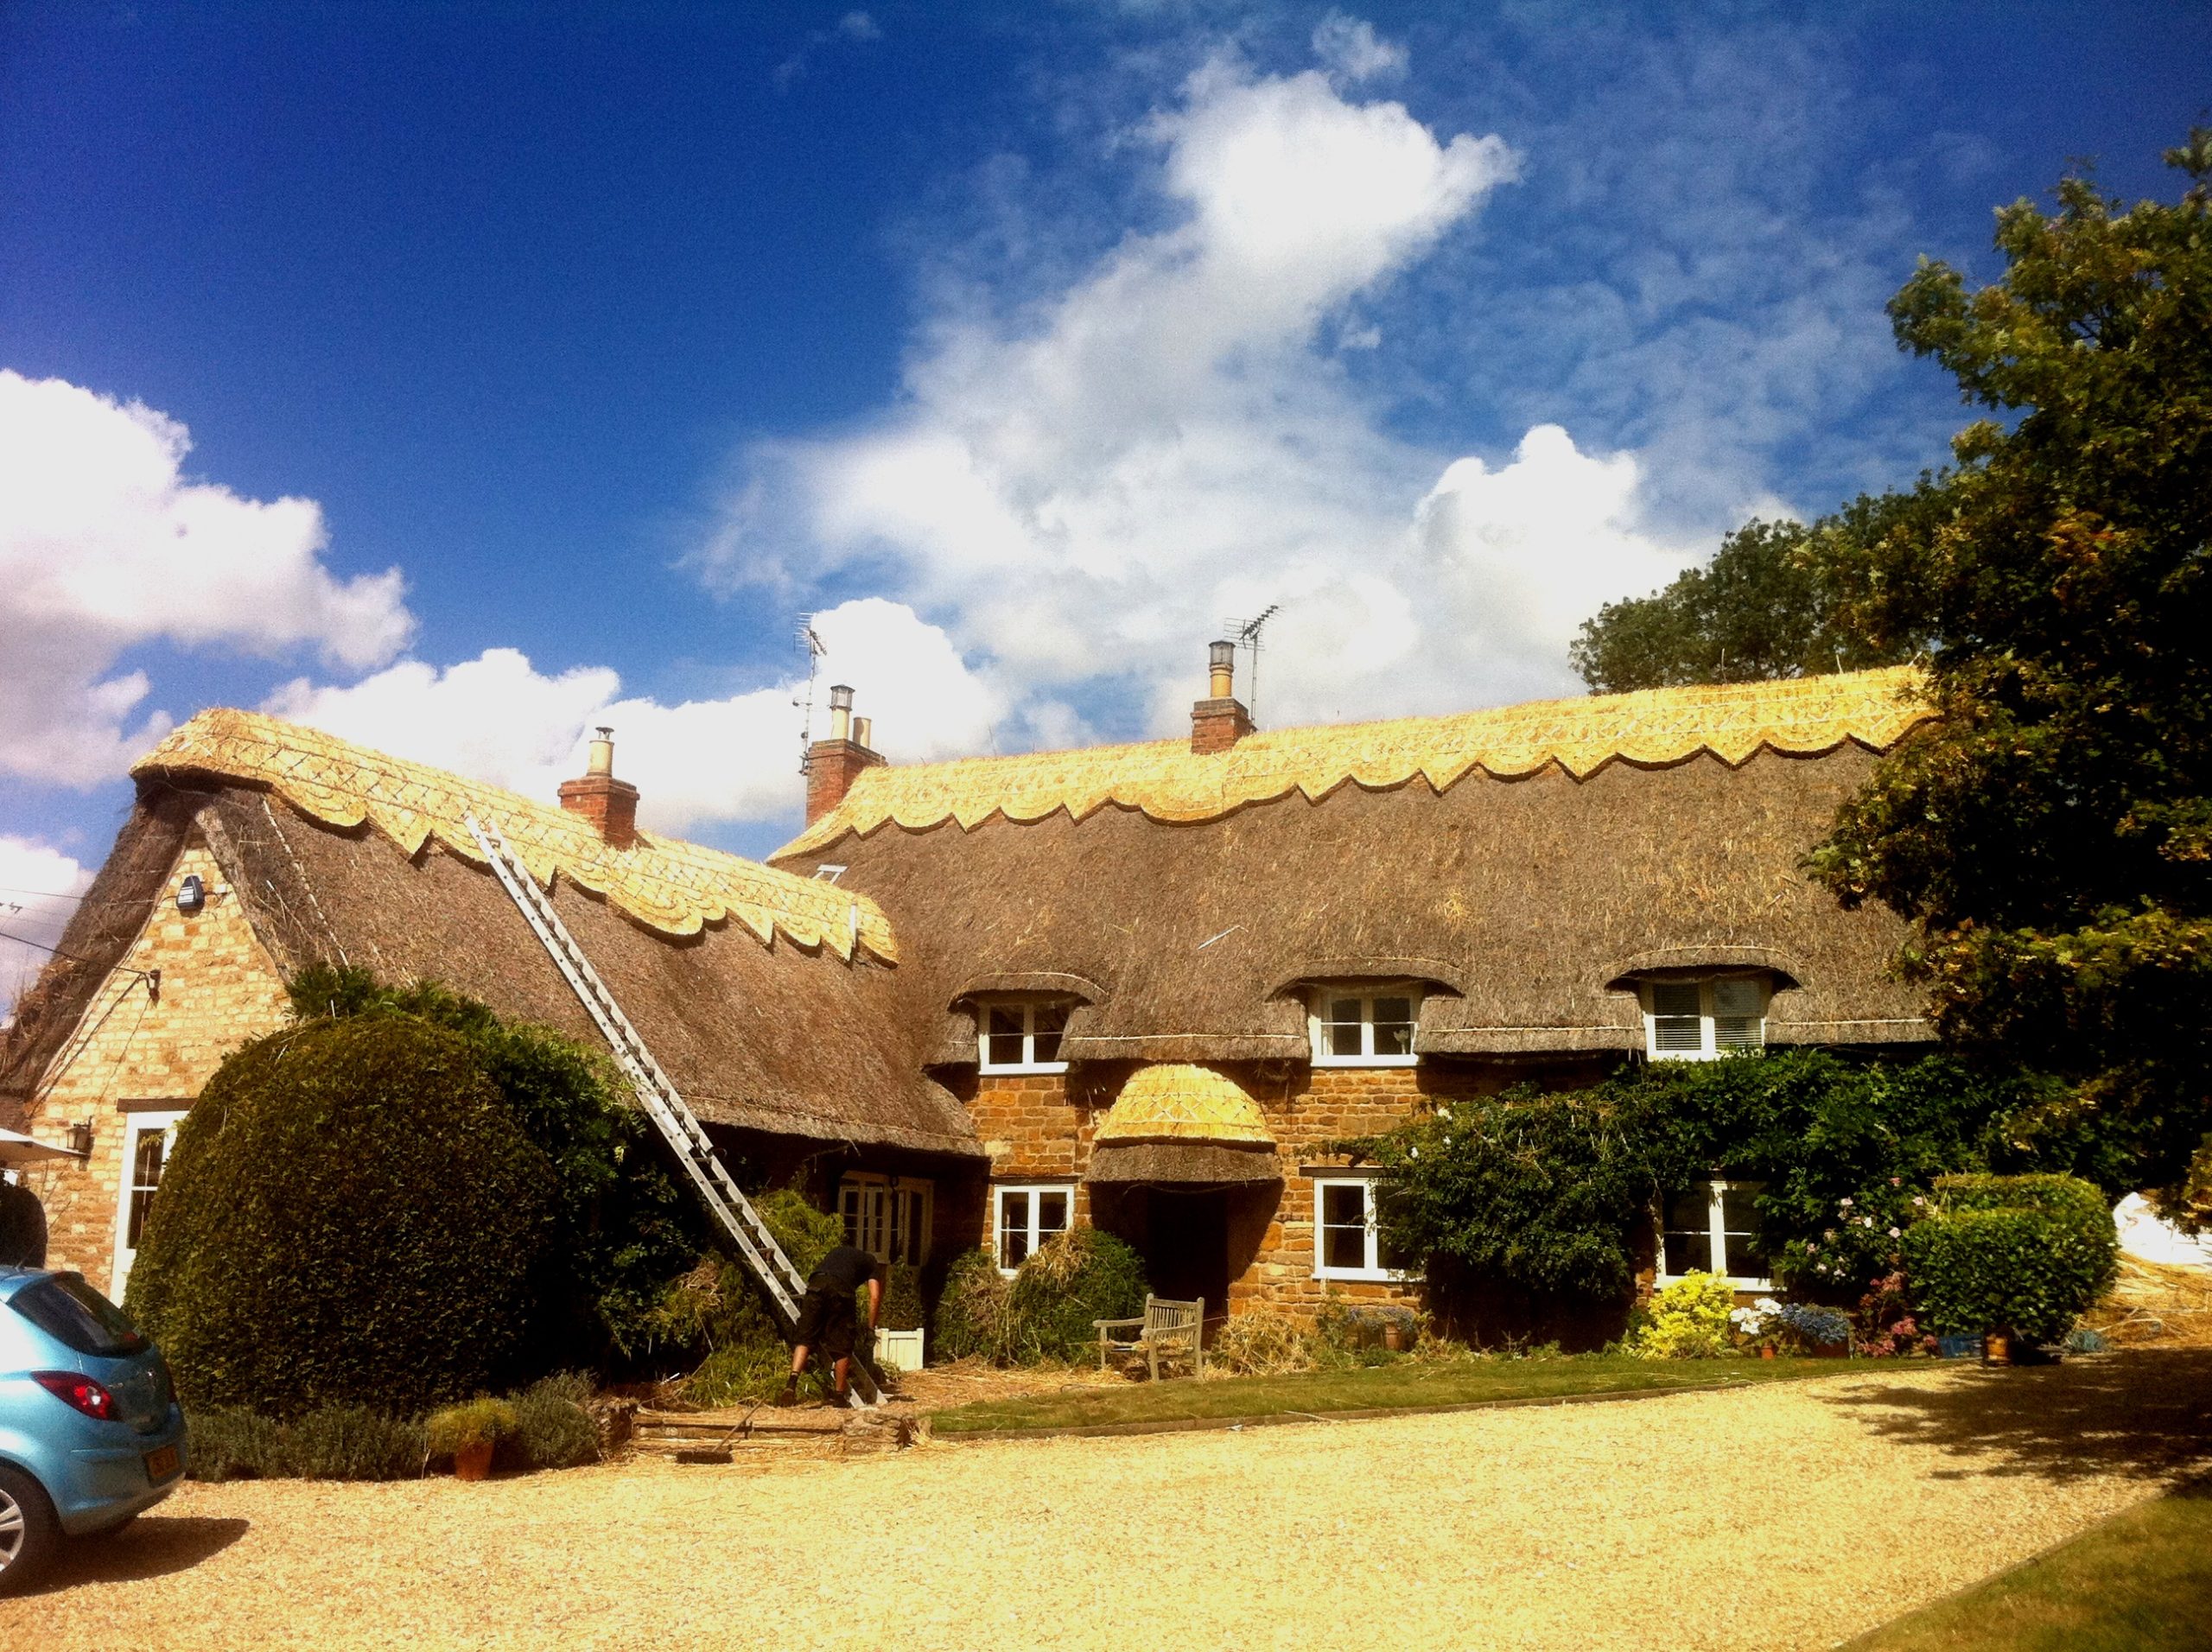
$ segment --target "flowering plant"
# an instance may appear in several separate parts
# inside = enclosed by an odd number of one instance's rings
[[[1799,1345],[1828,1347],[1846,1343],[1850,1336],[1850,1318],[1840,1310],[1806,1304],[1793,1303],[1778,1307],[1776,1317],[1777,1328]]]
[[[1937,1352],[1936,1337],[1923,1330],[1913,1311],[1908,1281],[1903,1269],[1894,1269],[1872,1281],[1852,1318],[1857,1328],[1859,1353],[1871,1357],[1885,1357]]]
[[[1818,1231],[1784,1244],[1780,1264],[1783,1276],[1806,1286],[1833,1287],[1886,1272],[1896,1268],[1904,1232],[1929,1210],[1926,1191],[1894,1175],[1837,1200],[1826,1224]]]
[[[1734,1294],[1727,1279],[1694,1270],[1658,1293],[1649,1304],[1648,1321],[1637,1331],[1630,1350],[1645,1358],[1713,1357],[1732,1352],[1729,1335]]]
[[[1783,1306],[1771,1297],[1762,1297],[1750,1306],[1737,1306],[1728,1315],[1731,1331],[1740,1343],[1757,1344],[1769,1338],[1773,1333],[1783,1312]]]

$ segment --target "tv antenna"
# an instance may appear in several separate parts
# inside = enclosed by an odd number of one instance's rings
[[[799,772],[807,773],[811,745],[811,719],[815,684],[820,659],[826,655],[827,648],[811,625],[816,614],[810,613],[800,615],[794,636],[807,653],[807,678],[804,697],[792,699],[794,708],[804,708]]]
[[[1270,619],[1281,609],[1280,602],[1269,605],[1255,617],[1249,620],[1230,618],[1224,624],[1234,640],[1247,649],[1249,660],[1246,700],[1248,713],[1257,721],[1257,669],[1262,629]]]

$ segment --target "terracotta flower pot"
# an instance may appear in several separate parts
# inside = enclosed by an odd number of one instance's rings
[[[1406,1352],[1411,1344],[1411,1336],[1408,1328],[1402,1324],[1393,1321],[1385,1324],[1383,1330],[1383,1345],[1389,1352]]]
[[[460,1449],[454,1455],[454,1473],[457,1479],[467,1482],[481,1482],[489,1476],[494,1451],[493,1443],[486,1441]]]
[[[1776,1347],[1771,1344],[1764,1344],[1760,1349],[1760,1357],[1764,1360],[1772,1360],[1777,1357]]]
[[[1990,1365],[2005,1366],[2014,1363],[2011,1334],[2004,1331],[1993,1331],[1986,1333],[1984,1339],[1983,1363]]]

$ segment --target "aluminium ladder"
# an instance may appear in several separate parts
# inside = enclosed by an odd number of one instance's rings
[[[794,1331],[806,1282],[728,1172],[703,1128],[556,912],[547,893],[513,857],[502,836],[470,813],[465,821],[480,850],[598,1027],[646,1114],[683,1165],[701,1199],[767,1293],[787,1337]],[[864,1406],[878,1404],[882,1384],[870,1352],[856,1343],[851,1374],[853,1395]]]

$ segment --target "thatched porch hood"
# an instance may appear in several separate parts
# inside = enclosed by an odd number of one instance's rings
[[[841,886],[874,896],[906,943],[902,971],[926,984],[939,1062],[975,1060],[969,997],[986,991],[1055,991],[1073,1000],[1065,1056],[1179,1062],[1303,1058],[1308,1050],[1301,982],[1355,977],[1426,981],[1415,1048],[1432,1054],[1519,1055],[1639,1048],[1643,1033],[1629,980],[1639,970],[1754,964],[1775,974],[1770,1041],[1861,1045],[1930,1037],[1917,995],[1884,973],[1904,929],[1886,911],[1842,912],[1798,867],[1875,759],[1929,715],[1908,670],[1887,671],[1553,702],[1452,716],[1255,734],[1225,752],[1195,756],[1181,740],[866,771],[837,807],[771,860],[798,873],[842,862]]]
[[[618,849],[575,814],[252,713],[216,710],[180,728],[134,769],[138,798],[108,860],[60,946],[86,963],[56,962],[24,1000],[0,1047],[0,1111],[25,1098],[103,977],[128,947],[188,842],[205,841],[279,967],[288,973],[312,961],[351,962],[397,982],[429,976],[488,1003],[500,1014],[552,1026],[596,1045],[594,1027],[475,848],[463,822],[470,811],[495,824],[541,882],[550,880],[556,908],[671,1076],[704,1120],[784,1135],[981,1157],[963,1109],[923,1072],[923,1028],[888,922],[868,898],[651,833]]]

